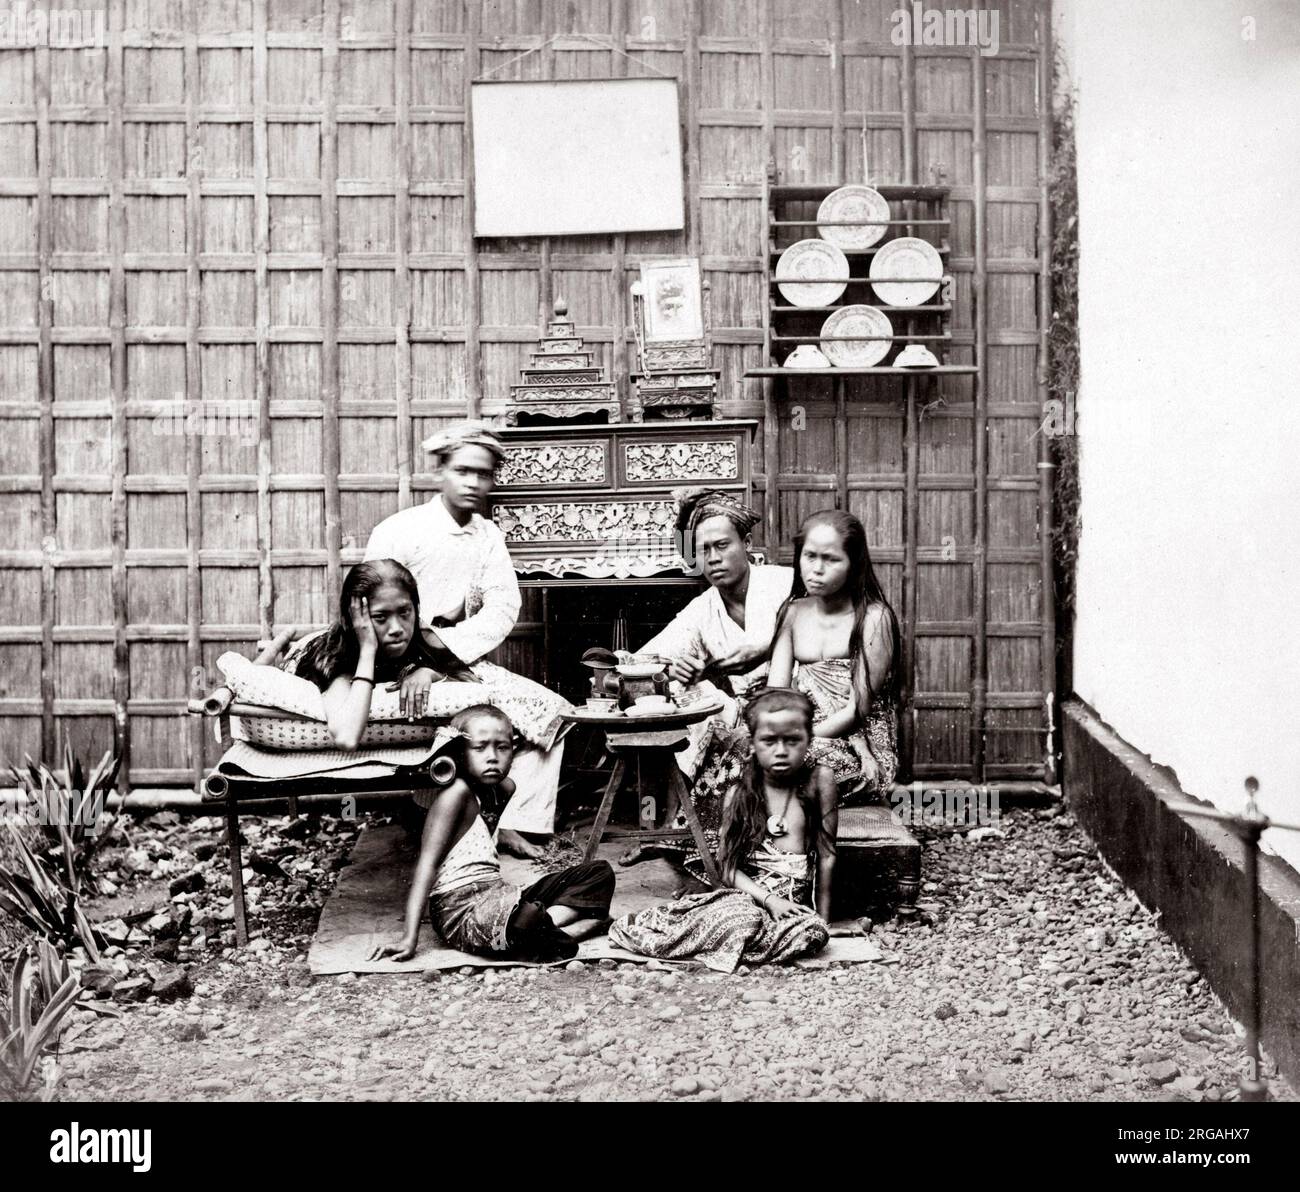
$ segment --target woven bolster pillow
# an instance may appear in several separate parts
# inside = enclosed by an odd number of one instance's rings
[[[258,665],[238,653],[224,653],[217,662],[238,703],[290,713],[302,718],[297,720],[241,714],[233,727],[236,737],[270,749],[289,750],[333,749],[334,745],[327,726],[322,693],[312,682],[274,666]],[[400,692],[379,688],[373,693],[369,724],[361,739],[360,746],[412,744],[432,740],[438,725],[428,722],[408,723],[400,711]]]

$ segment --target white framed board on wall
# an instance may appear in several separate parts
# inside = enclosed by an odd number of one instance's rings
[[[477,237],[565,235],[674,230],[684,227],[683,174],[677,81],[669,78],[544,81],[484,81],[471,84],[474,175],[474,232]]]

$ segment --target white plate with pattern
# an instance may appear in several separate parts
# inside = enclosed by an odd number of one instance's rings
[[[901,237],[887,243],[878,250],[872,260],[869,272],[873,290],[885,305],[916,306],[922,304],[935,293],[943,279],[943,263],[939,252],[928,241],[915,237]],[[921,280],[899,281],[894,278],[925,279]]]
[[[817,213],[818,231],[822,238],[845,250],[861,250],[871,247],[884,236],[888,226],[882,223],[848,226],[840,224],[822,225],[823,220],[835,221],[856,220],[887,221],[891,218],[889,204],[880,192],[869,186],[854,184],[840,187],[822,200]]]
[[[850,273],[849,261],[840,249],[828,241],[820,239],[806,239],[789,246],[779,258],[776,271],[780,293],[794,306],[805,307],[829,306],[840,298],[844,292]],[[800,282],[801,277],[822,279],[814,282]]]
[[[893,328],[888,316],[876,307],[863,304],[855,304],[838,309],[828,317],[821,330],[821,348],[833,366],[843,368],[866,368],[878,364],[894,345],[892,339],[838,339],[830,337],[843,336],[893,336]]]

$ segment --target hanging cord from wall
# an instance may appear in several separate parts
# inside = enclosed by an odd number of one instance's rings
[[[554,34],[544,42],[512,58],[473,80],[475,82],[487,81],[512,65],[546,49],[561,40],[578,40],[587,42],[618,54],[646,70],[652,71],[660,76],[676,80],[676,76],[659,68],[635,58],[630,54],[610,41],[593,35],[578,33]],[[570,80],[574,81],[594,81],[592,80]]]
[[[867,108],[865,98],[862,114],[862,123],[860,133],[862,164],[862,183],[867,186],[871,185],[868,167],[868,135]]]

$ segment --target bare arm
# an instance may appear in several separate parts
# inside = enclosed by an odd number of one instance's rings
[[[255,665],[274,665],[279,659],[283,652],[294,638],[297,632],[297,626],[289,626],[274,637],[253,661]]]
[[[727,883],[736,889],[745,892],[766,909],[769,901],[774,900],[773,894],[738,869],[732,869]]]
[[[774,687],[788,687],[792,680],[794,655],[793,642],[794,622],[797,616],[796,607],[792,604],[787,609],[784,617],[777,627],[773,645],[768,676],[768,685]]]
[[[404,933],[400,944],[383,946],[375,950],[371,959],[390,957],[399,961],[413,958],[417,947],[420,925],[431,889],[439,867],[449,852],[460,830],[469,826],[467,822],[476,812],[473,795],[464,781],[459,778],[436,796],[426,815],[421,840],[421,849],[412,878],[406,905]]]
[[[352,751],[357,748],[367,723],[374,684],[375,667],[378,645],[366,598],[353,598],[351,613],[354,631],[357,635],[360,649],[355,676],[337,676],[323,695],[330,736],[338,749]]]
[[[368,721],[373,682],[354,681],[352,677],[340,676],[333,681],[323,696],[329,733],[336,748],[348,751],[357,750]],[[373,672],[373,659],[367,664],[364,656],[357,666],[359,670],[366,667]]]
[[[839,738],[850,734],[858,722],[857,709],[853,703],[849,703],[817,724],[814,729],[814,736],[826,738]]]
[[[819,765],[814,774],[814,788],[820,807],[820,827],[816,845],[817,869],[816,894],[817,912],[823,920],[830,923],[833,875],[837,856],[836,843],[838,824],[838,794],[833,774],[829,767]]]

